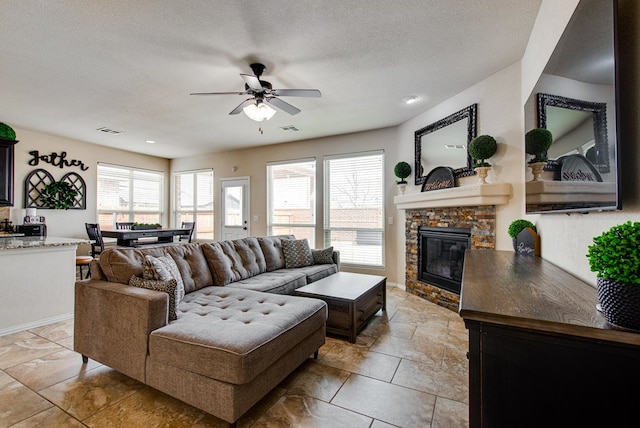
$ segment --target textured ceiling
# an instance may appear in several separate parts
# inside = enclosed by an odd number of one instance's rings
[[[522,58],[541,0],[340,0],[208,1],[153,0],[67,1],[1,0],[0,5],[0,121],[19,128],[58,135],[127,150],[173,158],[223,150],[334,135],[398,125]],[[243,91],[244,83],[238,73],[251,73],[250,62],[261,61],[268,67],[262,78],[271,82],[274,88],[314,88],[322,91],[322,98],[282,98],[303,111],[294,117],[280,110],[271,120],[259,124],[242,115],[227,114],[247,97],[235,95],[203,97],[188,96],[190,92]],[[420,97],[413,105],[404,105],[400,99],[411,94]],[[95,130],[101,126],[124,132],[116,136]],[[291,125],[301,130],[296,132],[279,129]]]

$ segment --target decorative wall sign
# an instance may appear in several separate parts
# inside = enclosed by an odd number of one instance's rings
[[[589,160],[585,156],[578,154],[574,154],[561,157],[557,160],[560,164],[560,181],[579,181],[602,182],[602,178],[599,172]]]
[[[28,153],[33,157],[27,162],[31,166],[38,166],[40,162],[43,162],[59,168],[78,166],[83,172],[89,169],[89,167],[84,165],[84,163],[78,160],[74,159],[66,160],[67,152],[63,151],[59,154],[55,152],[52,152],[48,155],[40,155],[38,150],[33,150]]]
[[[42,204],[41,199],[44,187],[56,181],[50,173],[43,169],[37,169],[28,174],[25,180],[25,208],[38,208],[45,209],[52,208]],[[81,176],[74,172],[64,174],[60,181],[68,183],[72,189],[76,191],[76,195],[73,204],[69,209],[86,209],[86,185]]]
[[[455,183],[454,170],[449,167],[440,166],[435,168],[427,175],[422,187],[421,191],[428,191],[454,187]]]
[[[514,249],[517,255],[531,256],[540,256],[540,243],[539,236],[532,228],[528,227],[520,232],[514,239]]]

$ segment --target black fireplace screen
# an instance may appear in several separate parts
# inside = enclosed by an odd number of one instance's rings
[[[465,250],[470,249],[470,229],[419,227],[419,263],[418,276],[419,280],[442,288],[460,295]]]

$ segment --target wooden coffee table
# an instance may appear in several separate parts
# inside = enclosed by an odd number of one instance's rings
[[[380,309],[386,312],[386,277],[373,275],[344,272],[339,272],[305,286],[298,288],[293,294],[306,297],[318,298],[326,302],[328,306],[327,332],[333,334],[347,337],[351,343],[355,343],[357,334],[365,327],[367,323]]]

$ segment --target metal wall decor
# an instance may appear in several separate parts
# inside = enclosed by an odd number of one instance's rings
[[[36,169],[26,176],[25,183],[25,208],[34,208],[47,209],[52,208],[42,204],[41,200],[42,192],[45,186],[56,181],[50,173],[43,169]],[[76,191],[76,196],[73,204],[69,209],[86,209],[86,184],[81,176],[74,172],[71,172],[64,175],[60,181],[68,183],[72,189]]]

